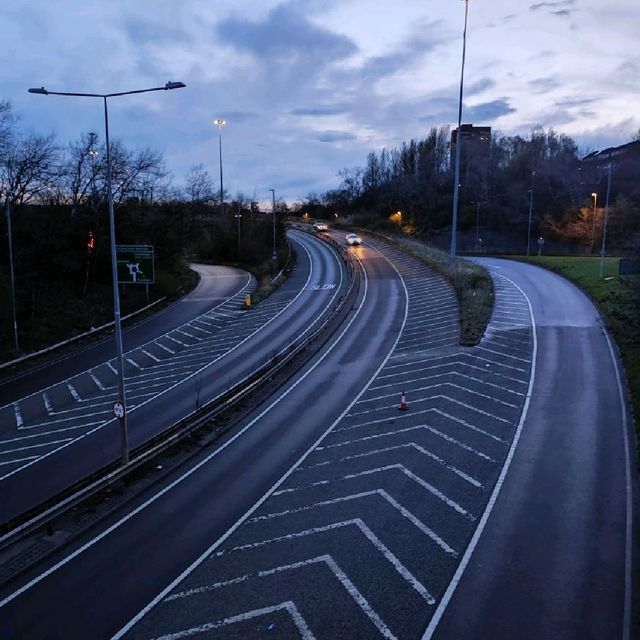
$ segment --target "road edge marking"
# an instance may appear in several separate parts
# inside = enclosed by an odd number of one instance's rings
[[[633,587],[632,582],[633,536],[633,492],[631,476],[631,465],[629,441],[629,425],[627,409],[618,360],[608,331],[602,322],[603,333],[607,342],[614,368],[618,390],[622,416],[622,433],[624,446],[625,462],[626,502],[625,547],[625,589],[622,636],[623,640],[629,640],[631,631],[632,595]]]
[[[422,637],[422,640],[430,640],[435,632],[440,621],[461,579],[487,523],[500,492],[516,450],[527,415],[531,399],[536,370],[537,350],[537,327],[531,303],[525,292],[512,280],[502,274],[496,274],[508,281],[522,293],[528,305],[532,326],[533,347],[530,380],[518,427],[501,472],[483,514],[462,558],[459,565],[444,594]]]

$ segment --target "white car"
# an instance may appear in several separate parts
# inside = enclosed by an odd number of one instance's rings
[[[362,244],[362,240],[360,236],[355,233],[350,233],[346,235],[346,241],[349,246],[356,245],[360,245]]]
[[[318,222],[314,223],[314,230],[317,232],[321,232],[326,231],[328,230],[328,226],[326,223],[322,222]]]

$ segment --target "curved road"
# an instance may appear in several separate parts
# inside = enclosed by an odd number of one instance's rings
[[[360,299],[340,334],[283,389],[220,444],[121,511],[53,559],[50,571],[36,570],[0,595],[0,635],[11,637],[181,638],[202,635],[224,638],[538,638],[626,638],[630,598],[631,484],[624,411],[613,357],[590,302],[562,278],[527,265],[487,259],[496,284],[496,307],[486,336],[476,348],[460,348],[456,303],[450,287],[416,260],[375,240],[351,251],[360,259],[365,277]],[[406,411],[397,410],[401,392],[409,403]]]
[[[246,272],[232,267],[200,264],[192,264],[191,268],[197,272],[200,279],[194,290],[169,306],[128,328],[123,327],[123,349],[128,351],[140,346],[163,334],[167,333],[215,308],[247,289],[251,285],[252,277]],[[82,372],[112,358],[115,352],[115,345],[113,335],[108,335],[86,346],[74,350],[59,358],[54,358],[47,363],[0,381],[0,406],[2,406]]]
[[[235,385],[288,346],[291,341],[311,330],[332,307],[346,285],[344,267],[336,253],[325,244],[304,234],[294,232],[291,236],[298,250],[298,261],[291,277],[267,300],[249,311],[244,308],[244,287],[233,296],[200,317],[127,353],[126,387],[129,410],[129,446],[133,449]],[[107,362],[0,410],[2,437],[0,444],[0,488],[6,497],[0,504],[0,522],[6,522],[118,458],[120,454],[119,428],[110,410],[117,391],[113,363]],[[13,416],[16,405],[20,412],[20,422]],[[328,282],[333,287],[323,289]]]
[[[497,277],[508,277],[527,294],[536,323],[537,353],[533,391],[522,433],[504,484],[487,525],[433,638],[481,638],[628,639],[630,635],[631,600],[632,508],[637,489],[635,468],[630,461],[629,427],[615,359],[595,308],[588,298],[564,278],[532,265],[492,259],[480,260]]]

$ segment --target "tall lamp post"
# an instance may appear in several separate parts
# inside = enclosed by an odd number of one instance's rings
[[[529,201],[529,209],[528,224],[527,247],[527,256],[531,255],[530,254],[530,249],[531,227],[532,221],[533,199],[533,189],[528,189]]]
[[[603,231],[602,237],[601,254],[600,267],[599,274],[602,279],[604,272],[604,265],[606,246],[606,238],[608,219],[609,198],[610,192],[611,180],[612,164],[608,164],[608,172],[607,187],[605,205],[605,211]]]
[[[269,189],[272,195],[272,208],[273,230],[273,246],[272,259],[274,263],[277,261],[276,242],[276,218],[275,195],[275,190],[273,188]]]
[[[221,217],[224,213],[224,207],[223,184],[223,177],[222,154],[222,128],[227,122],[223,119],[216,119],[212,122],[218,127],[219,137],[219,154],[220,176],[220,205]]]
[[[11,206],[9,192],[8,189],[5,195],[6,201],[6,215],[7,223],[8,245],[9,254],[10,276],[11,300],[14,343],[16,355],[18,354],[19,348],[16,305],[15,290],[15,280],[14,267],[13,250],[12,229]]]
[[[591,253],[593,253],[594,242],[595,234],[595,230],[596,210],[598,193],[594,192],[591,195],[593,199],[593,206],[592,223],[591,246]]]
[[[461,74],[459,97],[458,120],[458,126],[456,134],[456,150],[454,180],[453,209],[452,218],[451,247],[450,252],[451,258],[455,258],[456,254],[457,229],[460,170],[461,146],[462,142],[461,135],[462,113],[464,70],[466,51],[466,38],[468,10],[468,0],[464,0],[465,4],[465,13],[463,37],[463,44]]]
[[[114,307],[114,319],[119,397],[117,403],[114,403],[114,412],[119,419],[121,427],[121,458],[123,464],[127,464],[129,460],[126,401],[124,378],[124,365],[119,294],[118,284],[116,245],[112,185],[112,173],[109,134],[107,100],[108,98],[149,92],[182,88],[186,86],[183,82],[167,82],[164,86],[152,88],[105,94],[47,91],[44,87],[28,89],[29,93],[45,95],[55,95],[81,97],[102,98],[104,107],[105,135],[107,170],[108,211],[109,215],[111,261]]]

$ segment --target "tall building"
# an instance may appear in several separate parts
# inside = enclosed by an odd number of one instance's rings
[[[471,124],[461,124],[461,138],[462,144],[461,148],[460,169],[461,185],[466,186],[474,186],[480,189],[485,187],[488,163],[491,144],[491,126],[475,126]],[[450,159],[452,170],[455,166],[456,149],[458,136],[458,128],[451,131]]]

